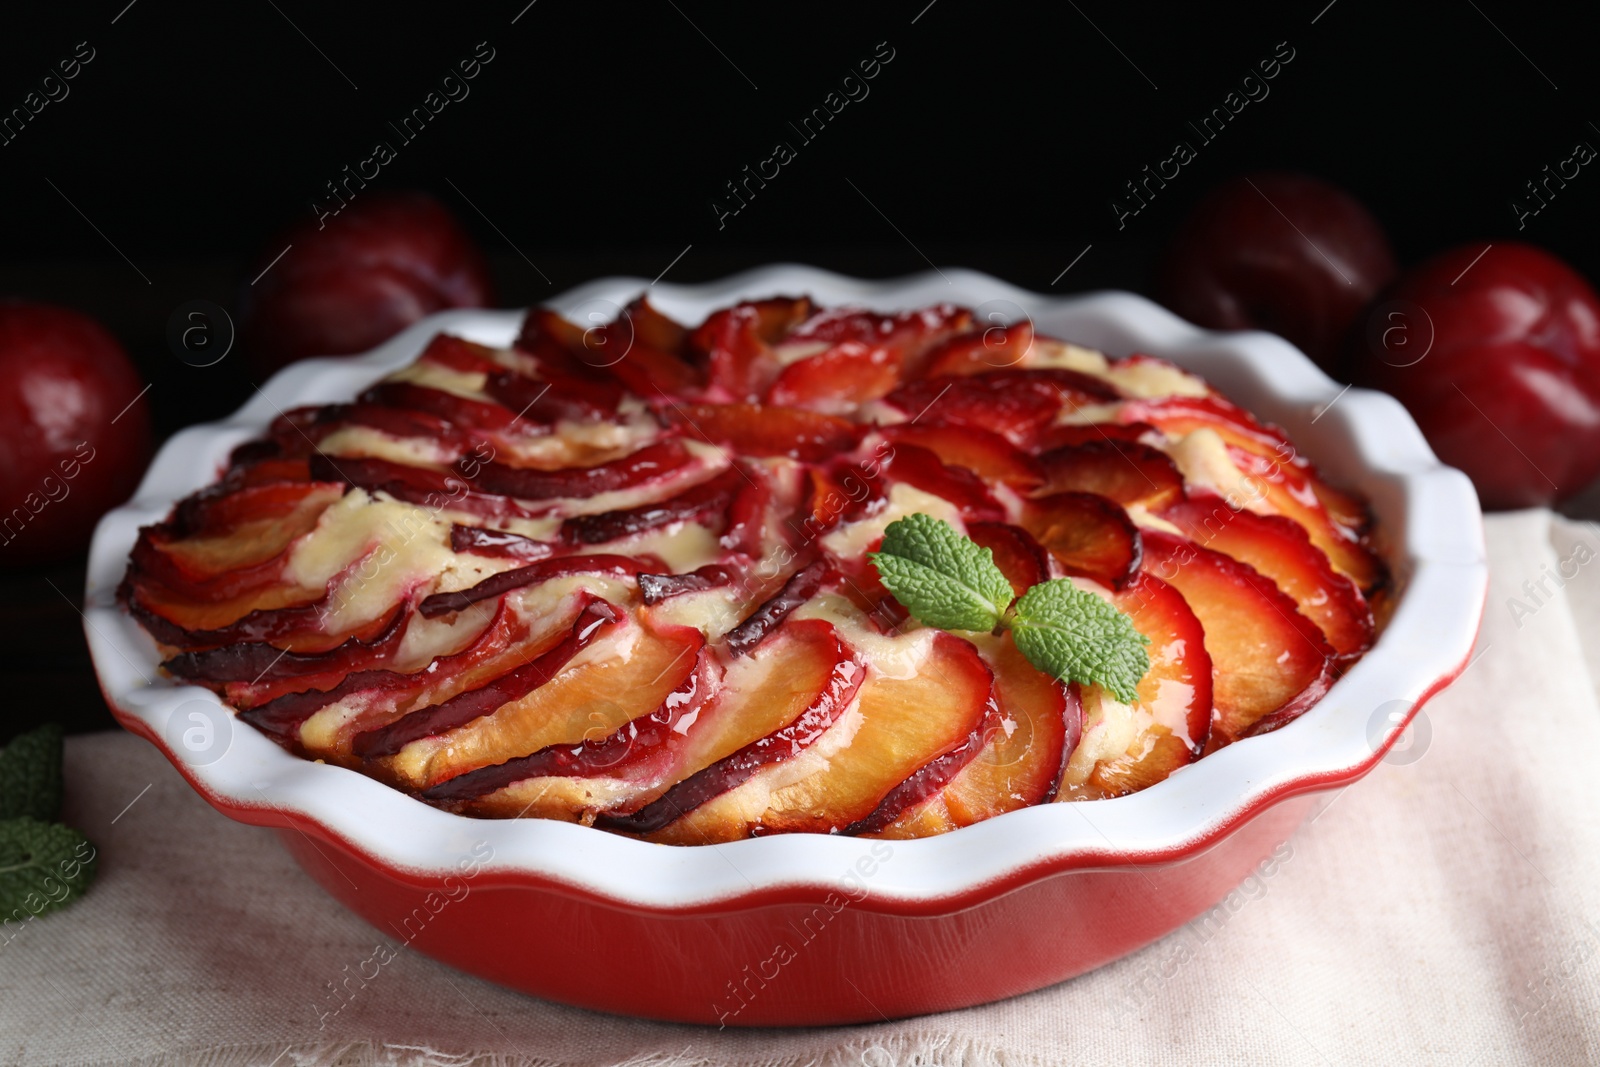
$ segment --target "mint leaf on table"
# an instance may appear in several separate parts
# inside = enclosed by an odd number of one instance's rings
[[[58,724],[46,724],[13,739],[0,753],[0,921],[20,921],[60,908],[81,896],[95,876],[96,850],[80,832],[55,822],[63,801],[63,731]]]
[[[63,730],[58,724],[48,723],[16,737],[0,751],[0,820],[26,816],[46,822],[55,820],[59,816],[63,795],[62,756],[63,752]]]
[[[1009,606],[1014,593],[1009,582],[994,562],[992,551],[976,544],[943,521],[918,512],[888,524],[879,551],[869,555],[885,587],[923,624],[949,630],[989,631],[995,628]]]
[[[1063,681],[1100,685],[1126,704],[1134,702],[1138,684],[1149,669],[1148,638],[1134,628],[1131,618],[1097,595],[1077,588],[1068,579],[1055,579],[1033,586],[1019,599],[1010,625],[1017,648],[1037,667]]]
[[[33,818],[21,817],[0,821],[0,919],[20,920],[61,908],[81,896],[96,875],[96,851],[81,833],[63,825],[47,823]]]
[[[1134,627],[1131,618],[1107,601],[1060,578],[1032,586],[1012,606],[1012,585],[994,562],[991,550],[975,543],[946,522],[918,512],[892,522],[886,527],[880,551],[868,555],[886,588],[923,624],[947,630],[988,631],[1010,628],[1016,647],[1034,666],[1064,682],[1099,685],[1127,704],[1137,698],[1136,688],[1149,669],[1148,639]]]

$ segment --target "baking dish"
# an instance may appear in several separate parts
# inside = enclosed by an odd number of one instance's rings
[[[429,317],[362,358],[306,361],[283,371],[229,421],[182,431],[158,455],[133,501],[102,519],[91,550],[85,625],[103,691],[121,723],[153,741],[212,806],[241,821],[274,827],[299,861],[329,891],[386,935],[470,972],[555,1000],[612,1011],[717,1025],[780,1025],[860,1021],[966,1006],[1040,987],[1114,959],[1195,917],[1222,897],[1289,835],[1319,791],[1340,787],[1372,769],[1416,709],[1464,667],[1481,617],[1487,575],[1477,501],[1465,477],[1440,465],[1399,403],[1381,394],[1340,388],[1286,342],[1266,334],[1202,332],[1139,297],[1115,292],[1063,298],[1033,295],[981,274],[952,270],[869,283],[799,266],[776,265],[700,286],[649,285],[652,303],[686,323],[738,299],[804,292],[820,302],[895,310],[944,301],[972,305],[987,322],[1030,317],[1041,332],[1120,355],[1143,350],[1194,370],[1259,417],[1279,424],[1328,477],[1370,500],[1395,582],[1394,610],[1377,644],[1313,709],[1287,728],[1224,748],[1145,791],[1113,800],[1037,806],[927,840],[884,842],[798,833],[691,849],[648,844],[561,822],[472,820],[433,809],[347,769],[301,761],[232,717],[210,692],[159,676],[157,646],[113,600],[139,526],[161,520],[176,499],[212,481],[231,450],[294,405],[342,400],[413,357],[441,329],[488,344],[509,344],[522,319],[519,312],[453,311]],[[609,320],[648,283],[620,277],[592,282],[548,303],[577,322]]]

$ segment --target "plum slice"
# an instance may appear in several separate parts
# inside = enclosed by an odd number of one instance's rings
[[[837,833],[871,816],[898,787],[949,752],[960,750],[969,758],[979,751],[970,741],[993,712],[992,675],[972,644],[941,631],[923,632],[910,640],[925,642],[918,670],[903,678],[868,671],[856,698],[855,713],[840,716],[820,732],[808,731],[807,745],[784,760],[763,767],[738,787],[719,794],[680,816],[652,838],[671,843],[697,843],[737,839],[754,833],[791,832]],[[919,783],[931,790],[941,787],[958,768],[944,762]],[[897,792],[893,803],[900,809],[920,799],[914,787]]]
[[[666,438],[608,463],[551,470],[513,467],[492,461],[482,464],[472,482],[479,489],[488,493],[534,500],[565,497],[580,498],[642,486],[664,478],[690,462],[690,454],[679,438]]]
[[[505,368],[493,358],[494,349],[449,333],[439,333],[432,338],[418,357],[418,362],[431,363],[461,373],[491,373]]]
[[[1174,396],[1152,399],[1132,399],[1118,408],[1117,421],[1123,424],[1140,423],[1155,427],[1170,436],[1181,436],[1198,429],[1214,429],[1229,443],[1289,459],[1297,453],[1279,428],[1261,423],[1246,411],[1222,397],[1213,395],[1204,397]]]
[[[734,467],[728,469],[663,501],[612,511],[569,518],[562,523],[561,538],[568,544],[602,544],[681,522],[702,519],[726,510],[747,477]]]
[[[686,358],[689,340],[689,331],[687,327],[666,315],[653,305],[643,294],[629,304],[623,314],[630,321],[636,337],[645,344],[655,349]]]
[[[548,368],[570,376],[592,380],[603,376],[602,371],[586,359],[580,359],[579,354],[586,352],[583,337],[585,329],[567,320],[552,309],[545,307],[531,307],[525,316],[522,328],[514,343],[514,348],[531,356],[544,368]]]
[[[797,545],[809,545],[835,527],[844,516],[851,501],[844,489],[830,471],[816,466],[807,468],[802,505],[796,514],[786,521],[787,535]]]
[[[1261,718],[1278,713],[1282,722],[1309,709],[1330,686],[1333,652],[1316,623],[1299,612],[1296,602],[1254,568],[1227,555],[1159,531],[1145,531],[1145,570],[1177,589],[1202,625],[1206,650],[1212,659],[1214,712],[1210,745],[1216,747],[1237,740]]]
[[[463,727],[530,693],[549,682],[576,654],[625,620],[621,611],[602,598],[594,597],[580,611],[567,637],[551,648],[484,686],[463,692],[440,703],[414,710],[384,726],[358,733],[352,740],[351,749],[358,757],[371,758],[394,755],[411,742]]]
[[[1063,800],[1092,799],[1125,795],[1152,785],[1201,756],[1209,739],[1213,714],[1213,664],[1205,646],[1206,635],[1197,616],[1177,590],[1148,573],[1141,573],[1129,587],[1113,597],[1113,604],[1130,616],[1136,629],[1149,639],[1150,670],[1140,682],[1132,709],[1141,728],[1123,752],[1091,760],[1080,754],[1070,762],[1059,793]],[[1115,729],[1111,724],[1089,722],[1085,730]],[[1084,751],[1097,747],[1092,740]]]
[[[496,573],[464,590],[431,594],[420,603],[418,611],[424,618],[434,618],[462,610],[479,601],[501,597],[508,592],[553,579],[579,574],[597,574],[620,578],[632,578],[650,563],[637,557],[611,554],[575,554],[541,559],[522,567]]]
[[[558,397],[557,403],[564,403],[567,397],[577,397],[581,403],[595,401],[594,393],[585,397],[583,388],[564,388],[579,382],[594,383],[609,390],[618,385],[640,396],[677,395],[700,388],[701,370],[687,357],[686,334],[682,327],[661,314],[641,297],[612,322],[585,328],[568,321],[549,308],[530,308],[515,347],[534,356]],[[580,417],[575,409],[565,417]],[[616,404],[612,399],[607,410],[615,410]]]
[[[512,686],[492,682],[481,700],[464,693],[455,701],[471,701],[471,718],[448,715],[449,726],[430,731],[427,740],[412,744],[387,765],[389,770],[409,786],[424,790],[478,768],[501,764],[555,745],[577,746],[588,740],[599,741],[630,722],[658,711],[700,666],[705,640],[698,628],[683,626],[657,626],[647,617],[627,617],[613,605],[616,621],[596,623],[579,658],[570,655],[548,673],[542,670]],[[583,615],[568,638],[538,659],[549,661],[585,629]]]
[[[1156,432],[1155,427],[1141,422],[1112,423],[1102,422],[1070,423],[1053,425],[1042,431],[1034,443],[1034,447],[1041,452],[1056,448],[1078,445],[1098,441],[1139,441],[1144,435]]]
[[[159,642],[190,651],[245,642],[271,642],[290,652],[323,652],[348,639],[370,640],[390,622],[389,612],[342,632],[330,631],[327,627],[341,605],[346,583],[355,581],[376,554],[368,545],[319,591],[275,581],[232,597],[210,600],[192,600],[148,581],[130,569],[117,591],[117,598]],[[414,578],[413,586],[424,579]]]
[[[731,655],[737,657],[747,654],[763,641],[791,613],[815,595],[832,573],[832,566],[826,560],[817,560],[804,567],[789,578],[778,592],[758,606],[753,612],[725,635],[725,643]]]
[[[1044,475],[1041,492],[1076,491],[1094,493],[1111,499],[1125,507],[1139,505],[1151,511],[1158,511],[1180,500],[1184,493],[1184,479],[1168,455],[1160,450],[1138,442],[1104,439],[1055,448],[1042,454],[1038,459]]]
[[[251,487],[274,484],[307,482],[311,480],[308,463],[305,456],[286,455],[270,440],[257,440],[240,446],[230,453],[228,469],[216,485],[195,495],[201,496],[213,493],[220,495]]]
[[[130,572],[118,588],[118,599],[159,643],[189,650],[223,645],[243,640],[266,640],[316,629],[325,615],[328,600],[325,593],[270,583],[235,597],[199,603],[164,592],[160,587],[145,583]]]
[[[824,309],[809,317],[790,332],[786,341],[792,344],[823,344],[835,347],[850,344],[864,345],[889,352],[898,371],[904,377],[919,376],[932,351],[949,338],[965,330],[971,325],[972,315],[968,309],[952,304],[939,304],[915,310],[884,314],[853,307]]]
[[[426,413],[460,428],[481,431],[506,431],[516,420],[516,413],[499,403],[468,398],[455,393],[411,382],[390,380],[377,383],[362,393],[359,399],[366,403]]]
[[[958,508],[964,519],[997,521],[1005,518],[1005,510],[991,494],[982,478],[964,467],[948,465],[930,450],[913,444],[898,444],[885,469],[888,480],[902,482],[948,501]]]
[[[1076,746],[1081,730],[1082,711],[1077,686],[1066,686],[1029,664],[1009,640],[999,640],[989,661],[994,672],[996,696],[1003,720],[990,745],[944,789],[944,803],[955,825],[968,825],[1007,811],[1049,799],[1057,788],[1065,756]]]
[[[686,733],[671,756],[677,781],[653,800],[631,812],[604,812],[594,823],[602,828],[640,834],[654,834],[701,805],[739,786],[764,768],[791,759],[829,728],[850,705],[861,686],[865,671],[839,639],[833,627],[822,620],[807,620],[785,626],[779,636],[726,674],[724,691],[708,710],[705,719]]]
[[[729,503],[726,526],[719,540],[720,546],[730,552],[750,560],[762,556],[766,540],[766,532],[775,496],[772,481],[762,471],[744,471],[748,475],[737,487]]]
[[[969,522],[967,526],[967,536],[980,546],[991,549],[995,563],[1011,584],[1015,595],[1021,597],[1029,588],[1050,579],[1051,573],[1048,551],[1027,531],[1013,524],[998,522]]]
[[[624,390],[614,382],[589,380],[546,369],[544,379],[536,379],[500,368],[486,379],[484,393],[511,411],[539,424],[561,421],[597,421],[615,416]]]
[[[1251,506],[1253,511],[1263,506],[1299,524],[1315,546],[1323,552],[1335,569],[1352,580],[1364,592],[1371,593],[1386,581],[1386,572],[1378,558],[1357,540],[1355,536],[1335,522],[1315,490],[1319,479],[1308,469],[1267,457],[1253,451],[1229,445],[1228,452],[1236,466],[1264,490],[1260,502]]]
[[[655,347],[634,333],[624,317],[589,333],[593,358],[602,363],[606,370],[634,394],[643,397],[658,395],[676,396],[698,391],[702,385],[701,376],[697,369],[678,355]]]
[[[424,669],[409,673],[385,669],[356,670],[322,688],[306,688],[282,693],[278,687],[243,685],[226,687],[227,699],[241,710],[241,717],[269,734],[282,739],[296,738],[301,726],[320,709],[357,697],[365,706],[365,714],[358,722],[388,721],[394,712],[441,701],[456,693],[482,685],[543,650],[567,634],[577,607],[565,617],[554,618],[544,634],[530,637],[529,628],[510,604],[502,600],[486,624],[464,646],[432,659]],[[304,679],[313,685],[322,679]]]
[[[206,682],[270,682],[312,675],[341,674],[387,661],[398,649],[410,619],[410,603],[401,603],[389,613],[381,630],[370,638],[352,637],[322,652],[293,652],[262,641],[244,641],[201,650],[180,653],[162,663],[163,668],[177,677]]]
[[[835,416],[801,409],[751,403],[705,404],[674,404],[664,405],[658,412],[667,422],[712,444],[725,445],[746,456],[784,456],[810,462],[824,461],[853,447],[859,432],[853,424]]]
[[[588,352],[585,361],[598,366],[634,394],[643,397],[662,394],[675,396],[698,391],[704,385],[701,369],[685,357],[686,332],[640,299],[633,303],[611,322],[585,331],[582,336]]]
[[[1140,532],[1117,503],[1096,494],[1067,491],[1028,500],[1023,509],[1022,524],[1069,574],[1091,577],[1117,588],[1124,586],[1138,569],[1141,560],[1142,542]]]
[[[1136,581],[1112,599],[1117,608],[1130,616],[1136,629],[1149,639],[1150,670],[1137,688],[1138,704],[1151,710],[1157,721],[1181,725],[1182,742],[1193,758],[1198,756],[1205,747],[1211,727],[1214,697],[1213,664],[1205,646],[1205,633],[1200,620],[1184,597],[1173,587],[1151,574],[1141,574]]]
[[[1008,638],[979,637],[976,642],[995,675],[995,694],[1000,716],[1000,728],[994,731],[985,748],[939,792],[904,812],[881,831],[883,837],[916,837],[943,832],[1049,799],[1055,793],[1066,755],[1076,746],[1081,727],[1082,710],[1076,686],[1066,686],[1031,665]]]
[[[426,493],[444,496],[464,493],[468,488],[467,483],[452,471],[401,463],[376,457],[354,456],[333,456],[317,453],[309,458],[310,468],[317,480],[340,481],[371,491],[385,490],[398,497],[402,494],[419,495]]]
[[[835,521],[856,521],[876,514],[887,504],[890,488],[885,477],[888,462],[892,461],[893,453],[860,460],[842,457],[820,469],[814,468],[818,476],[815,488],[826,490],[821,502],[825,509],[837,517]]]
[[[247,543],[218,546],[224,554],[223,565],[200,564],[204,573],[217,573],[240,554],[249,553],[257,532],[268,532],[281,541],[288,541],[280,527],[284,525],[303,527],[343,494],[344,488],[339,481],[275,480],[265,483],[235,486],[217,486],[191,495],[176,505],[163,533],[171,538],[187,539],[238,536]],[[264,550],[255,554],[260,558],[269,554]]]
[[[435,510],[447,509],[494,518],[538,517],[539,513],[535,505],[526,507],[507,497],[472,491],[469,483],[454,471],[412,465],[374,457],[329,456],[319,453],[310,457],[309,463],[313,476],[319,480],[342,481],[373,493],[384,492],[398,500]]]
[[[451,526],[451,547],[454,552],[530,561],[546,558],[557,548],[554,544],[511,532],[456,523]]]
[[[808,298],[774,298],[750,301],[713,313],[690,335],[690,345],[704,356],[709,369],[710,385],[735,401],[753,401],[759,398],[779,373],[780,365],[772,347],[812,313],[813,306]]]
[[[1178,527],[1190,540],[1249,564],[1294,599],[1302,614],[1316,622],[1341,661],[1356,658],[1370,646],[1375,634],[1371,608],[1353,581],[1333,569],[1325,554],[1313,545],[1303,527],[1285,517],[1233,510],[1222,498],[1208,494],[1187,499],[1163,511],[1160,516]]]
[[[270,446],[273,455],[299,457],[315,452],[319,421],[350,405],[309,405],[292,408],[279,414],[269,425],[266,438],[256,443],[264,456],[266,447]],[[235,450],[234,462],[253,462],[255,457],[249,452],[246,444]],[[369,403],[367,407],[381,407]]]
[[[861,556],[854,558],[846,556],[828,556],[841,579],[836,590],[864,614],[869,625],[880,634],[896,634],[910,617],[909,611],[889,591],[883,584],[876,568],[865,554],[880,549],[882,540],[880,535],[866,545]]]
[[[888,791],[872,810],[839,832],[849,835],[863,835],[879,833],[900,818],[907,809],[924,802],[945,787],[986,750],[990,740],[1002,727],[1002,715],[992,690],[983,713],[973,725],[965,739],[922,765]]]
[[[223,498],[186,510],[180,505],[170,521],[141,529],[131,557],[131,569],[141,584],[155,583],[188,600],[213,602],[235,598],[262,588],[280,577],[290,548],[316,527],[322,513],[345,492],[342,484],[304,483],[243,488]]]
[[[848,412],[858,405],[883,397],[900,383],[902,353],[883,345],[846,339],[820,353],[794,362],[781,371],[766,394],[766,402],[775,405],[807,408],[832,413]]]
[[[972,375],[937,375],[905,384],[884,399],[919,423],[925,416],[930,422],[971,426],[992,432],[1025,447],[1033,443],[1061,412],[1118,400],[1119,394],[1108,383],[1085,374],[1063,369],[1007,369]]]
[[[471,447],[473,436],[441,418],[421,412],[369,403],[358,402],[350,405],[334,405],[321,409],[314,423],[304,431],[303,444],[319,445],[336,431],[351,427],[365,428],[399,439],[413,438],[426,440],[457,451],[464,451]]]
[[[219,692],[229,704],[241,710],[254,708],[280,698],[333,690],[346,680],[363,674],[379,676],[413,669],[409,664],[403,668],[396,666],[404,655],[415,619],[408,603],[399,639],[390,647],[379,647],[374,655],[345,655],[357,651],[357,642],[349,640],[329,651],[335,654],[320,662],[311,653],[286,671],[277,669],[282,664],[274,664],[273,669],[250,674],[231,680],[195,679],[200,683]],[[482,619],[469,619],[438,629],[448,637],[441,640],[433,659],[444,659],[467,648],[483,635]],[[371,648],[387,635],[386,631],[372,640],[359,643]]]
[[[614,731],[585,739],[576,744],[558,743],[501,763],[474,769],[431,785],[421,794],[425,800],[456,807],[532,778],[644,777],[669,762],[675,736],[681,736],[705,708],[718,679],[702,648],[695,666],[653,712],[631,719]]]
[[[684,573],[639,573],[636,577],[645,605],[654,605],[675,596],[727,586],[733,580],[733,573],[728,567],[714,563],[704,565],[692,571]]]
[[[952,375],[964,376],[984,373],[999,369],[1025,366],[1030,359],[1034,338],[1034,330],[1031,322],[1025,320],[1006,327],[993,326],[964,333],[952,338],[930,351],[926,371],[929,376]]]
[[[1297,521],[1340,572],[1351,578],[1365,592],[1370,592],[1385,580],[1382,563],[1358,541],[1368,522],[1365,509],[1353,499],[1327,485],[1307,459],[1299,454],[1280,429],[1259,422],[1249,413],[1219,396],[1128,401],[1119,408],[1118,421],[1149,423],[1174,439],[1199,430],[1210,430],[1222,438],[1233,461],[1259,491],[1257,499],[1245,502],[1251,510],[1269,510]]]
[[[908,423],[881,428],[880,432],[896,451],[901,444],[917,446],[931,451],[946,464],[967,469],[989,482],[1000,482],[1021,491],[1036,488],[1042,482],[1042,473],[1036,461],[998,434],[971,426]]]

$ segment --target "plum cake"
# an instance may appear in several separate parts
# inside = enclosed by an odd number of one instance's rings
[[[608,323],[585,330],[548,309],[531,310],[515,343],[499,349],[441,333],[415,360],[348,401],[285,411],[262,437],[236,448],[218,479],[140,533],[119,598],[160,646],[169,676],[211,688],[242,719],[301,756],[357,770],[432,805],[473,817],[553,817],[664,843],[697,844],[787,831],[913,837],[947,831],[1032,804],[1116,797],[1149,787],[1211,751],[1290,724],[1370,645],[1386,579],[1364,501],[1329,484],[1287,438],[1176,365],[1143,354],[1117,358],[1038,334],[1030,323],[983,325],[965,308],[943,305],[892,313],[817,305],[805,297],[748,300],[687,328],[641,298]],[[1061,578],[1109,603],[1145,639],[1149,669],[1122,692],[1042,671],[1004,630],[968,631],[925,625],[891,593],[873,559],[891,523],[929,515],[981,548],[1017,594]]]

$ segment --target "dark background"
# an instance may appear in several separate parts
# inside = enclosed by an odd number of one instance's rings
[[[324,186],[386,139],[399,153],[371,187],[427,188],[454,210],[492,260],[503,305],[523,307],[601,274],[659,275],[678,282],[702,280],[781,258],[871,277],[966,265],[1040,292],[1147,286],[1156,255],[1186,209],[1212,184],[1246,169],[1299,168],[1346,186],[1386,224],[1404,264],[1463,241],[1523,238],[1550,248],[1592,278],[1600,277],[1600,163],[1591,164],[1519,232],[1510,201],[1581,140],[1600,147],[1592,28],[1577,7],[1471,0],[1439,5],[1346,0],[1247,5],[1003,4],[948,0],[773,8],[690,0],[606,3],[548,0],[438,5],[100,0],[6,12],[0,37],[0,113],[8,112],[86,41],[95,56],[0,154],[0,294],[55,301],[93,313],[123,339],[148,380],[158,433],[229,413],[251,392],[243,359],[195,369],[176,359],[163,338],[172,310],[195,298],[234,308],[241,289],[280,248],[271,235],[328,197]],[[47,718],[81,729],[109,726],[77,627],[82,567],[65,566],[0,578],[0,665],[14,682],[0,737]],[[1184,124],[1208,112],[1283,41],[1295,56],[1214,142],[1202,144]],[[451,103],[408,145],[390,129],[482,42],[495,51],[463,100]],[[791,129],[883,42],[894,51],[862,99],[849,105],[808,145]],[[1183,138],[1199,155],[1121,230],[1110,203],[1143,168],[1167,157]],[[798,156],[721,229],[711,201],[783,140]]]

